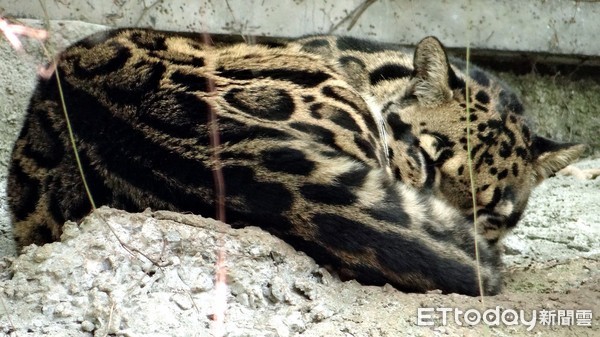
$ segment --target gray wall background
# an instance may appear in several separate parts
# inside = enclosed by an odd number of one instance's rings
[[[427,35],[435,35],[449,47],[464,47],[468,44],[479,49],[537,52],[565,55],[600,56],[600,42],[597,36],[600,31],[600,2],[594,1],[540,0],[457,1],[409,0],[166,0],[38,0],[0,0],[0,13],[16,17],[43,19],[77,20],[116,27],[131,26],[147,26],[159,29],[204,31],[214,33],[226,33],[291,37],[314,33],[332,33],[374,38],[383,42],[412,45]]]

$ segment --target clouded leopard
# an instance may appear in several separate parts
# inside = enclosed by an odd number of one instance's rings
[[[59,75],[82,167],[97,205],[107,205],[133,212],[149,208],[188,212],[215,218],[221,187],[227,223],[235,227],[258,225],[314,258],[318,263],[332,267],[344,278],[353,278],[365,284],[390,284],[403,291],[441,290],[445,293],[479,294],[474,243],[478,239],[484,294],[496,294],[501,288],[500,238],[518,222],[533,186],[576,159],[582,153],[582,145],[559,144],[533,134],[524,121],[522,105],[509,88],[489,74],[458,61],[450,63],[441,44],[433,37],[424,38],[413,51],[347,37],[313,36],[289,42],[273,41],[253,43],[203,43],[203,35],[138,29],[122,29],[95,34],[71,46],[58,56],[57,71],[50,79],[40,79],[12,155],[8,188],[15,238],[19,247],[58,240],[64,220],[79,220],[91,211],[71,147],[56,79]],[[470,177],[467,162],[469,127],[478,231],[474,233]]]

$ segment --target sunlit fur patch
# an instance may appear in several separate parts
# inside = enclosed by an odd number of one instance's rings
[[[365,101],[368,106],[371,113],[376,122],[379,133],[380,140],[382,144],[387,162],[389,163],[389,148],[387,132],[384,123],[381,105],[373,98],[368,96],[364,97]]]
[[[404,210],[409,216],[413,222],[421,222],[427,220],[427,208],[424,200],[417,191],[410,187],[405,185],[400,185],[396,187],[400,190],[400,194],[402,197],[402,206]]]
[[[514,209],[514,205],[512,201],[510,200],[502,200],[495,206],[494,211],[499,214],[507,217],[512,213]]]
[[[375,206],[383,200],[385,196],[384,181],[389,180],[384,173],[380,170],[374,170],[369,172],[362,186],[356,193],[358,197],[358,201],[360,205],[367,207]]]
[[[345,173],[351,172],[354,168],[360,166],[352,160],[346,157],[329,158],[328,162],[335,163],[334,165],[318,165],[318,166],[313,177],[315,182],[319,182],[328,183],[335,180],[335,178]]]
[[[421,147],[434,161],[438,159],[440,152],[438,147],[436,138],[433,135],[429,134],[422,134],[419,138],[420,145]]]

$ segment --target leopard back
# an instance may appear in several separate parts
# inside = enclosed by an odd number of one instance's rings
[[[258,226],[285,240],[323,265],[330,266],[343,278],[353,278],[366,284],[390,284],[406,292],[436,289],[473,295],[498,293],[500,286],[500,255],[494,230],[512,227],[535,182],[570,162],[579,154],[579,147],[546,142],[531,134],[517,111],[497,99],[503,91],[489,91],[487,104],[474,80],[449,63],[442,45],[434,38],[426,38],[417,47],[412,61],[406,52],[348,38],[314,37],[289,43],[208,45],[201,35],[137,29],[123,29],[96,34],[73,45],[59,55],[56,71],[50,79],[41,79],[32,98],[23,127],[13,151],[8,186],[15,238],[19,247],[59,240],[64,220],[79,220],[92,210],[83,182],[83,174],[97,206],[106,205],[134,212],[149,208],[195,213],[220,219],[235,227]],[[471,120],[477,131],[481,122],[487,126],[472,136],[480,215],[502,216],[494,229],[481,220],[479,233],[473,233],[465,189],[465,87],[468,83],[476,103]],[[485,154],[505,150],[508,141],[510,163],[489,163]],[[64,113],[68,114],[82,170],[78,170]],[[478,243],[483,289],[478,286],[475,240],[486,237]]]

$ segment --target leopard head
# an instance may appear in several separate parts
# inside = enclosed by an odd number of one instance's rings
[[[466,64],[459,62],[450,64],[444,47],[435,37],[428,37],[419,42],[414,54],[414,69],[409,88],[403,96],[397,100],[394,108],[400,119],[411,127],[411,131],[418,139],[418,144],[426,159],[427,164],[435,173],[434,193],[458,209],[471,220],[476,209],[478,229],[490,242],[495,242],[508,230],[516,225],[524,211],[532,189],[542,181],[576,160],[585,151],[585,146],[580,144],[561,144],[534,134],[530,129],[523,114],[523,106],[515,94],[499,80],[474,67],[466,73]],[[468,158],[470,149],[471,165]],[[474,189],[474,199],[472,195],[472,185]]]

